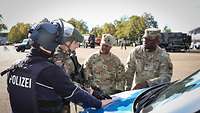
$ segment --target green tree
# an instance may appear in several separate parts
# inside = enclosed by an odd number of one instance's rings
[[[158,25],[156,20],[155,22],[153,15],[152,17],[151,13],[146,13],[146,12],[141,16],[144,18],[145,22],[146,28],[158,28]]]
[[[114,22],[116,30],[115,35],[116,37],[120,39],[120,38],[124,38],[128,36],[129,32],[128,19],[127,17],[123,17],[119,20],[115,20]]]
[[[83,34],[85,34],[89,33],[88,26],[85,24],[87,23],[82,20],[77,20],[73,18],[71,18],[71,19],[67,21],[67,22],[71,24]]]
[[[165,26],[163,30],[163,32],[169,33],[170,31],[171,33],[171,29],[167,26]]]
[[[97,26],[93,27],[91,31],[90,32],[90,33],[95,35],[97,37],[101,38],[103,33],[103,29],[101,27]]]
[[[140,40],[141,40],[142,35],[144,34],[144,30],[146,29],[145,22],[144,18],[139,16],[132,16],[129,18],[128,27],[129,32],[128,35],[129,39],[133,41]]]
[[[105,23],[102,27],[104,35],[105,34],[109,34],[114,35],[116,30],[115,27],[115,25],[111,23]]]
[[[0,31],[5,30],[7,30],[7,26],[2,22],[3,17],[0,13]]]
[[[18,42],[26,38],[27,38],[28,32],[28,31],[30,28],[30,24],[20,23],[18,23],[14,26],[13,26],[8,34],[8,40],[13,43],[16,42]]]
[[[145,28],[146,28],[144,19],[143,17],[132,15],[134,16],[132,16],[128,18],[121,18],[121,20],[115,20],[116,31],[115,33],[116,37],[120,38],[124,38],[134,41],[136,40],[143,35]]]

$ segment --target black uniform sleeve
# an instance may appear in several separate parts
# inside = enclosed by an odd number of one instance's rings
[[[66,75],[64,71],[60,68],[57,66],[50,66],[42,71],[39,76],[41,81],[39,81],[47,85],[53,87],[56,93],[68,101],[70,101],[74,103],[78,104],[84,107],[84,108],[91,107],[100,108],[102,103],[100,103],[102,102],[91,95],[87,92],[83,90],[74,84],[71,80],[68,75]]]

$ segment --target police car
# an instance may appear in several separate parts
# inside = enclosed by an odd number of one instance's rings
[[[137,90],[123,92],[118,94],[112,95],[114,101],[110,104],[101,109],[97,110],[96,110],[92,108],[84,109],[86,110],[82,112],[84,113],[200,113],[200,70],[199,70],[194,73],[186,78],[180,81],[175,81],[171,83],[167,83],[148,88]]]

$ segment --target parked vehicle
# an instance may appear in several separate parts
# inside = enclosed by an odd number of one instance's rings
[[[0,46],[3,45],[8,45],[9,44],[7,36],[8,36],[8,33],[0,33]]]
[[[90,47],[91,48],[95,48],[95,43],[96,45],[95,40],[96,42],[95,38],[96,39],[95,35],[91,34],[84,34],[86,35],[82,35],[84,36],[84,40],[82,46],[83,44],[85,48]]]
[[[171,32],[169,33],[161,33],[160,46],[161,48],[165,48],[167,52],[168,51],[187,51],[190,47],[191,41],[192,43],[191,36],[187,35],[186,33],[178,32]]]
[[[20,43],[18,43],[14,45],[16,49],[17,52],[21,52],[19,51],[23,52],[27,49],[30,49],[31,47],[29,43],[30,43],[30,40],[29,39],[25,39]]]
[[[83,113],[200,113],[200,103],[199,105],[200,99],[200,70],[199,70],[194,73],[186,78],[180,81],[176,81],[169,83],[167,83],[148,88],[137,90],[123,92],[118,94],[112,95],[113,101],[113,102],[102,108],[103,109],[95,110],[94,108],[90,108],[86,109]]]
[[[7,37],[0,37],[0,46],[3,45],[8,45]]]
[[[200,49],[200,42],[192,42],[190,48],[191,49]]]
[[[96,35],[90,34],[88,41],[88,46],[92,48],[95,48],[95,43],[96,45],[95,41],[96,37],[94,36]]]
[[[200,42],[196,42],[194,45],[194,46],[196,49],[200,49]]]

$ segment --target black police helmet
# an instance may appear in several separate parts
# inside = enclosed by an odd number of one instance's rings
[[[64,27],[63,23],[60,19],[59,21],[48,22],[44,22],[37,25],[31,28],[29,32],[30,32],[29,38],[31,39],[32,43],[32,45],[37,48],[43,47],[42,48],[51,52],[55,51],[55,48],[60,44],[63,37]]]
[[[29,32],[30,32],[29,38],[33,41],[32,45],[37,48],[42,48],[51,52],[54,52],[56,47],[60,44],[63,44],[68,41],[72,41],[81,42],[83,41],[83,37],[78,30],[75,29],[74,26],[68,23],[64,22],[61,20],[55,20],[57,21],[49,22],[44,22],[37,25],[31,28]]]

